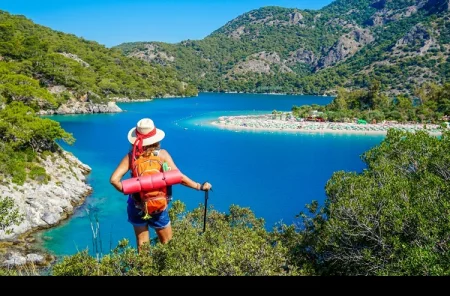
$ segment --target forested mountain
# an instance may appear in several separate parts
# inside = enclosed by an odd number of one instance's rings
[[[0,183],[5,184],[14,183],[22,185],[30,178],[47,183],[48,177],[41,159],[59,150],[55,141],[61,140],[71,144],[74,140],[72,135],[64,131],[56,121],[38,117],[35,113],[55,110],[62,105],[74,104],[81,105],[104,103],[116,98],[141,99],[169,96],[191,96],[197,94],[197,88],[178,79],[175,70],[157,65],[151,65],[139,59],[127,57],[117,50],[107,48],[95,42],[57,31],[35,24],[23,16],[12,15],[7,12],[0,11]]]
[[[99,102],[115,97],[134,99],[146,99],[165,96],[188,96],[197,94],[197,89],[179,80],[173,69],[148,64],[138,59],[126,57],[117,50],[107,48],[95,42],[57,31],[35,24],[23,16],[16,16],[0,10],[0,103],[20,101],[36,110],[41,109],[55,108],[68,100]]]
[[[448,62],[450,50],[449,0],[337,0],[319,10],[304,10],[275,7],[266,7],[248,12],[232,20],[202,40],[188,40],[175,44],[156,42],[125,43],[116,47],[129,56],[135,56],[151,63],[170,66],[178,71],[182,78],[197,85],[201,91],[287,92],[292,93],[318,94],[333,92],[340,86],[350,89],[369,87],[371,80],[378,80],[387,94],[412,93],[415,87],[426,82],[442,84],[450,78],[450,67]]]

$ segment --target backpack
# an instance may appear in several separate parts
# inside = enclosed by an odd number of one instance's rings
[[[137,207],[141,209],[143,214],[145,213],[142,219],[150,219],[152,214],[156,214],[163,211],[167,208],[170,198],[171,192],[171,186],[161,188],[150,191],[144,191],[137,193],[131,195]],[[132,177],[145,176],[165,171],[169,169],[166,163],[163,163],[159,155],[160,150],[159,149],[152,151],[151,155],[141,155],[135,158],[130,152],[130,168]]]

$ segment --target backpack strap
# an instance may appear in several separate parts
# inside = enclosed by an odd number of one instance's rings
[[[132,177],[136,177],[134,176],[133,167],[135,159],[133,155],[133,153],[131,150],[128,154],[129,164],[129,168],[131,176]]]

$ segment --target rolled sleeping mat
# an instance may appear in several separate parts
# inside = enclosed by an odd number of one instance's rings
[[[182,179],[182,175],[180,171],[178,170],[171,170],[163,173],[165,177],[166,186],[167,185],[172,185],[181,183]]]
[[[156,187],[153,183],[152,175],[149,175],[145,176],[141,176],[137,178],[140,180],[141,187],[141,191],[150,191],[150,190],[159,188],[161,187]],[[157,173],[158,176],[161,173]]]
[[[155,174],[144,176],[127,179],[122,181],[123,193],[126,194],[130,194],[139,192],[144,191],[149,191],[154,189],[158,189],[163,187],[176,184],[181,183],[182,177],[182,173],[178,170],[170,170],[172,171],[163,172]]]
[[[141,184],[139,178],[131,178],[122,181],[122,190],[124,194],[130,194],[134,193],[142,191],[141,190]]]
[[[143,191],[148,191],[152,189],[158,189],[167,186],[167,185],[164,178],[164,173],[158,173],[147,176],[148,177],[150,177],[153,188],[150,188],[144,185],[142,181],[141,179],[141,186]]]

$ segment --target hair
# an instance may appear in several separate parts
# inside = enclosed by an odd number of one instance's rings
[[[151,153],[156,149],[160,148],[160,142],[157,142],[150,145],[144,146],[143,145],[143,149],[144,151],[142,155],[144,156],[148,156]]]

